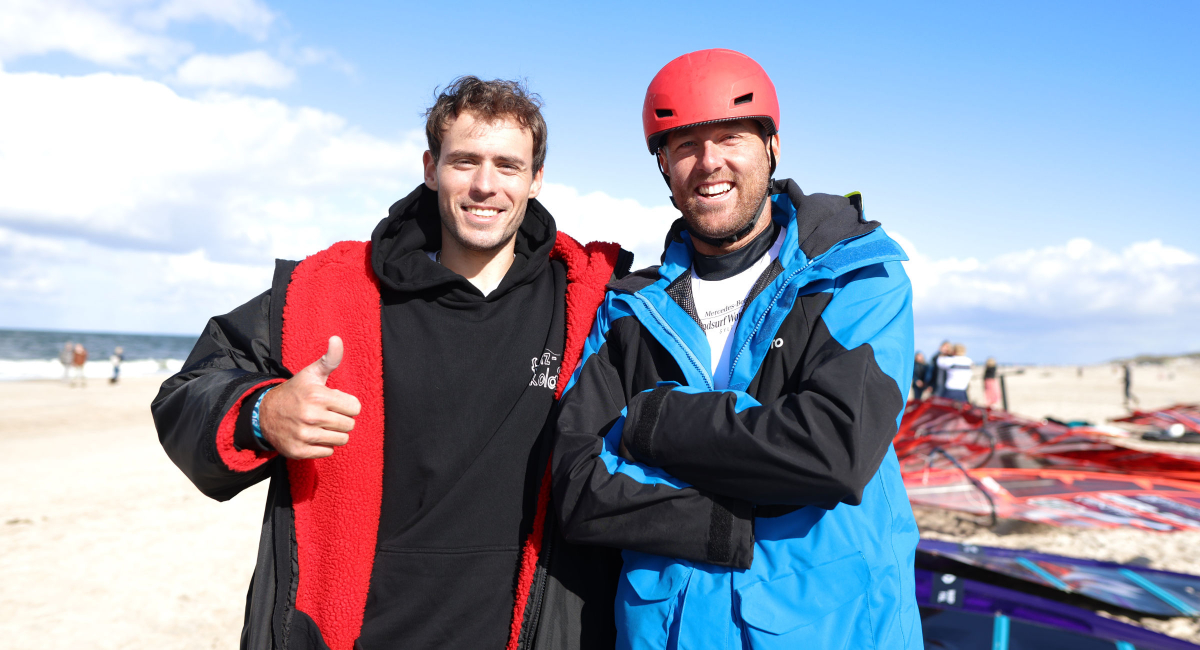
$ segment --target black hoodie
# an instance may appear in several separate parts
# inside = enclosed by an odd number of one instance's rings
[[[486,296],[464,278],[430,259],[428,253],[441,249],[437,194],[422,186],[395,205],[373,234],[372,266],[381,283],[386,428],[383,495],[376,556],[360,640],[361,648],[499,648],[507,641],[513,605],[513,588],[521,542],[531,526],[547,437],[541,433],[554,402],[554,382],[563,353],[565,269],[549,257],[557,234],[551,216],[535,201],[531,201],[516,237],[515,260],[499,285]]]

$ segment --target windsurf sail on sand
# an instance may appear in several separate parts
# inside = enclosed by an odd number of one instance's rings
[[[1200,457],[1138,450],[1114,444],[1109,438],[1084,427],[1070,427],[1060,423],[1031,421],[1003,411],[985,409],[942,399],[932,399],[909,404],[894,443],[903,471],[909,473],[929,468],[945,469],[957,464],[968,469],[985,468],[1055,469],[1149,475],[1160,478],[1200,481]]]
[[[956,650],[992,649],[1002,650],[1196,650],[1200,646],[1102,616],[1085,609],[948,573],[916,569],[917,600],[920,606],[925,647],[929,649]]]
[[[1182,429],[1182,434],[1178,438],[1185,434],[1193,434],[1192,437],[1200,436],[1200,405],[1192,404],[1178,404],[1170,407],[1153,411],[1137,411],[1126,417],[1113,419],[1114,422],[1125,422],[1138,425],[1151,426],[1163,430]]]
[[[982,468],[971,469],[955,467],[949,469],[929,469],[905,474],[904,481],[912,504],[958,511],[984,517],[1014,519],[1048,524],[1088,528],[1112,528],[1130,526],[1141,529],[1162,532],[1185,530],[1200,530],[1200,483],[1157,478],[1141,475],[1038,469]]]
[[[1139,615],[1167,617],[1200,615],[1200,576],[1161,571],[1138,566],[1040,553],[1026,550],[1001,548],[922,539],[918,546],[917,565],[923,568],[974,578],[983,582],[1012,586],[1020,590],[1028,590],[1028,583],[1040,588],[1043,595],[1058,592],[1090,601],[1093,607],[1108,605]]]

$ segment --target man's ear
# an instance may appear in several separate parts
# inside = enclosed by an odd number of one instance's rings
[[[537,197],[540,193],[543,184],[544,164],[534,175],[530,188],[528,198],[532,199]]]
[[[781,159],[781,152],[780,137],[778,133],[772,135],[770,141],[770,147],[771,147],[777,162]]]
[[[432,191],[438,191],[438,187],[436,171],[436,163],[430,151],[426,150],[423,155],[424,179],[425,185]]]
[[[661,173],[669,178],[670,175],[668,171],[668,162],[664,152],[664,148],[660,147],[656,153],[656,159]]]

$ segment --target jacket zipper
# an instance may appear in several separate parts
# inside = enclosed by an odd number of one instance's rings
[[[712,380],[709,376],[703,365],[690,349],[672,328],[668,326],[665,320],[648,299],[637,293],[633,294],[644,305],[655,319],[660,327],[662,327],[675,342],[685,355],[694,368],[703,379],[705,384],[705,388],[709,391],[714,390]]]
[[[519,643],[517,648],[533,648],[536,633],[540,620],[545,592],[545,588],[554,544],[553,537],[553,532],[549,529],[551,525],[550,518],[554,516],[547,511],[547,519],[546,528],[543,532],[543,548],[540,556],[545,558],[544,566],[534,568],[537,576],[531,590],[531,597],[533,601],[529,618],[524,622],[522,634],[525,635],[524,643]]]
[[[740,347],[737,353],[731,361],[729,367],[729,376],[727,379],[727,385],[731,383],[738,361],[756,335],[767,318],[772,312],[777,302],[790,285],[792,281],[798,274],[802,273],[814,264],[817,258],[814,258],[802,267],[794,271],[787,276],[780,288],[772,298],[767,308],[755,323],[754,327],[744,343]]]

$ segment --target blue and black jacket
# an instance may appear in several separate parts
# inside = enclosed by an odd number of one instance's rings
[[[688,274],[694,251],[686,231],[669,238],[662,265],[643,270],[611,285],[560,407],[553,467],[555,504],[568,540],[625,549],[616,609],[621,648],[921,648],[922,642],[914,589],[913,562],[918,535],[892,446],[913,372],[912,289],[901,265],[905,252],[874,222],[863,219],[860,196],[806,195],[789,179],[773,185],[772,218],[787,229],[781,253],[754,286],[734,331],[727,390],[714,390],[708,342],[695,314]]]

